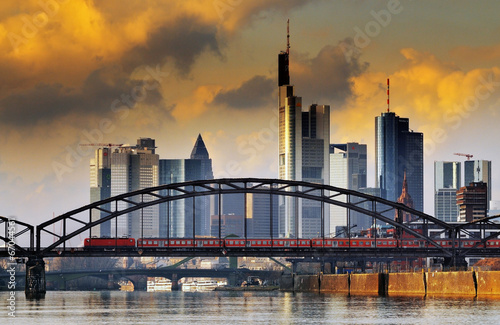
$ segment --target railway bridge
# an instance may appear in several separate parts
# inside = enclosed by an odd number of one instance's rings
[[[443,257],[449,265],[462,265],[467,257],[500,256],[500,247],[488,247],[488,242],[499,237],[500,225],[492,221],[500,215],[464,224],[450,224],[399,203],[351,190],[315,183],[274,179],[246,178],[234,178],[193,181],[164,185],[123,194],[86,205],[63,214],[35,226],[0,216],[0,227],[4,223],[5,232],[0,237],[6,244],[0,255],[13,259],[26,259],[26,296],[37,296],[45,294],[44,265],[43,258],[51,256],[252,256],[305,258],[358,257],[362,256],[395,258],[422,257]],[[192,246],[182,247],[166,245],[162,247],[145,247],[138,244],[130,248],[112,247],[91,250],[69,244],[71,240],[82,236],[92,238],[99,226],[111,222],[117,227],[119,217],[134,213],[143,220],[144,209],[166,203],[167,208],[176,201],[191,199],[192,203],[192,220]],[[306,202],[313,202],[320,206],[318,218],[320,228],[315,242],[320,244],[299,245],[299,239],[295,234],[295,245],[279,246],[280,239],[272,229],[281,221],[272,208],[274,200],[290,201],[297,207]],[[245,245],[227,248],[221,230],[222,196],[233,194],[244,194],[243,238]],[[249,246],[251,238],[247,238],[247,194],[259,194],[269,197],[269,245],[262,247]],[[213,196],[218,208],[218,247],[197,247],[195,198]],[[397,245],[384,247],[383,240],[374,232],[368,246],[355,245],[355,234],[351,232],[353,226],[351,212],[356,212],[369,219],[371,224],[385,224],[395,229],[394,238],[419,241],[417,246],[405,246],[401,240]],[[346,209],[345,231],[332,239],[328,229],[328,206],[337,206]],[[167,215],[167,243],[170,238],[170,223],[173,216]],[[300,212],[294,220],[294,229],[299,229]],[[411,214],[411,220],[403,223],[403,214]],[[337,246],[328,246],[327,242],[336,242]],[[143,221],[139,232],[143,234]],[[97,211],[100,218],[93,218]],[[22,240],[28,244],[18,245]]]

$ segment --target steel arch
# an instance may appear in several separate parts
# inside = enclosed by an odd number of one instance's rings
[[[442,231],[455,235],[456,229],[449,224],[424,213],[407,207],[401,204],[351,190],[320,184],[301,181],[294,181],[275,179],[243,178],[200,180],[164,185],[123,194],[90,204],[68,212],[38,225],[36,229],[36,250],[38,255],[42,255],[62,245],[65,249],[66,241],[95,226],[123,215],[143,208],[167,202],[189,198],[211,195],[246,193],[256,193],[287,196],[317,201],[346,208],[387,223],[426,241],[442,249],[446,255],[453,256],[454,254],[445,249],[428,237],[413,230],[409,226],[381,215],[390,211],[407,212],[423,220],[424,223],[432,223],[441,227]],[[54,243],[44,248],[41,248],[42,232],[58,237]],[[82,227],[70,233],[66,233],[66,224],[69,220],[81,223]],[[46,228],[58,222],[63,222],[63,233],[59,235],[52,232]],[[90,214],[94,208],[107,214],[104,218],[91,222]],[[77,220],[76,214],[89,211],[89,221]],[[375,210],[368,210],[360,206],[366,202],[371,202]],[[113,202],[115,206],[115,211],[106,210],[102,206]],[[125,202],[132,205],[118,211],[118,202]],[[346,203],[336,199],[343,195],[349,198]],[[170,193],[174,192],[174,195],[161,195],[160,191],[166,190]],[[384,211],[377,211],[377,204],[385,207]],[[134,197],[142,197],[141,203],[134,201]],[[352,203],[351,197],[357,198],[359,201]],[[149,201],[144,201],[144,196],[148,197]]]
[[[0,240],[3,240],[6,244],[10,242],[12,238],[16,238],[28,232],[29,232],[30,244],[29,251],[33,252],[34,248],[34,226],[31,225],[24,222],[19,221],[13,218],[8,218],[0,215],[0,228],[3,223],[4,225],[4,236],[0,235]],[[24,227],[20,231],[13,233],[9,233],[8,229],[9,227],[9,222],[13,221],[16,225],[20,225]],[[27,254],[29,252],[25,248],[21,247],[16,243],[12,244],[15,248],[15,249],[20,251],[24,254]]]

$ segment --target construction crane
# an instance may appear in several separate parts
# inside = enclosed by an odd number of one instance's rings
[[[453,154],[459,156],[463,156],[467,157],[467,160],[471,160],[469,159],[473,157],[473,156],[472,154],[456,153]]]

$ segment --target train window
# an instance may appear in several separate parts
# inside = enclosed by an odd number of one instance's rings
[[[339,245],[344,245],[344,242],[343,241],[339,241]]]
[[[357,246],[358,242],[357,244],[357,241],[352,241],[352,245],[355,246]]]
[[[294,245],[295,245],[295,241],[292,241],[291,244]]]
[[[139,239],[138,244],[141,245],[142,243],[141,239],[140,241]],[[86,241],[89,242],[89,240]]]
[[[393,245],[393,241],[389,241],[388,243],[389,245]]]
[[[159,243],[156,241],[152,242],[156,245]]]
[[[327,241],[327,245],[331,245],[332,242],[331,241]]]
[[[370,243],[369,242],[365,242],[365,245],[370,246]]]
[[[152,241],[148,241],[148,244],[151,245],[152,243]]]
[[[261,245],[261,241],[257,241],[257,244],[260,245]]]
[[[251,243],[252,245],[256,245],[254,244],[257,242],[253,241]]]

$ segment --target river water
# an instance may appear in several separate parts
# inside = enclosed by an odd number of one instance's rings
[[[270,292],[169,292],[159,293],[106,291],[100,292],[48,291],[44,300],[26,301],[23,292],[17,292],[15,304],[15,318],[8,316],[8,292],[0,292],[3,310],[0,316],[0,324],[100,324],[277,324],[461,324],[500,324],[500,300],[433,298],[410,298],[349,296],[341,295],[308,293]]]

